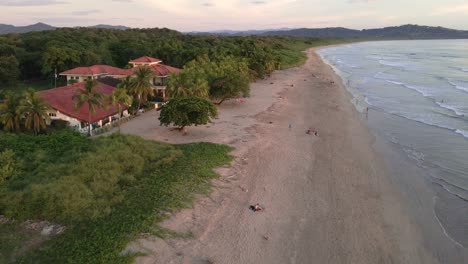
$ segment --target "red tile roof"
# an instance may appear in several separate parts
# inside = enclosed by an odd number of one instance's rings
[[[87,123],[89,111],[88,108],[88,104],[86,103],[79,108],[75,110],[75,102],[72,98],[76,93],[77,89],[84,89],[85,85],[85,81],[68,86],[60,87],[43,91],[39,91],[38,94],[54,109],[66,115]],[[117,107],[105,102],[104,103],[105,108],[97,108],[95,114],[91,113],[91,123],[94,123],[118,113]],[[98,83],[98,87],[97,91],[105,95],[110,95],[115,88],[111,86],[102,83]],[[124,104],[122,109],[128,109]]]
[[[90,75],[105,75],[122,76],[126,76],[133,75],[136,68],[122,69],[106,65],[95,65],[88,67],[79,67],[69,70],[60,73],[60,75],[78,75],[83,76]],[[157,76],[166,76],[172,73],[177,73],[181,71],[180,69],[166,65],[162,64],[155,64],[149,65],[153,70],[154,74]]]
[[[162,64],[155,64],[149,66],[153,69],[153,73],[157,76],[166,76],[170,74],[171,73],[178,73],[182,70],[177,68]]]
[[[122,69],[106,65],[92,65],[94,66],[86,67],[79,67],[69,70],[60,73],[60,75],[102,75],[100,74],[113,75],[124,76],[128,75],[129,71],[126,69]]]
[[[146,66],[149,67],[153,70],[153,74],[156,76],[167,76],[171,73],[178,73],[182,70],[177,68],[162,64],[152,64],[154,65],[150,65]],[[127,69],[123,70],[126,75],[133,75],[134,73],[138,68],[139,67],[133,67],[135,68]]]
[[[152,63],[157,62],[157,63],[161,62],[161,60],[147,56],[143,56],[143,57],[138,58],[130,61],[129,63]]]

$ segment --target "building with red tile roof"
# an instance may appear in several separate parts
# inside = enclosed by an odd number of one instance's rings
[[[87,130],[87,126],[89,115],[88,103],[83,104],[79,109],[75,108],[76,102],[73,97],[77,92],[78,89],[85,89],[85,81],[71,85],[37,92],[53,109],[48,115],[53,119],[68,121],[70,126],[75,127],[84,132]],[[104,108],[96,108],[96,113],[91,113],[91,123],[96,127],[101,127],[106,124],[110,124],[112,120],[118,118],[119,113],[117,107],[108,103],[104,102]],[[97,91],[105,95],[110,95],[114,91],[114,87],[98,82],[98,86]],[[127,106],[121,105],[125,115],[128,115]]]
[[[71,84],[78,82],[83,82],[89,79],[98,79],[104,77],[123,78],[134,75],[135,68],[142,66],[149,66],[153,71],[154,77],[151,83],[155,86],[159,86],[158,89],[164,89],[167,82],[167,77],[172,73],[177,73],[181,71],[181,69],[162,64],[160,59],[144,56],[133,60],[128,63],[134,67],[129,69],[123,69],[106,65],[95,65],[87,67],[79,67],[62,72],[60,75],[67,77],[67,82]]]
[[[145,56],[129,61],[129,64],[132,64],[134,68],[135,67],[142,65],[155,64],[161,63],[162,61],[158,59],[147,56]]]

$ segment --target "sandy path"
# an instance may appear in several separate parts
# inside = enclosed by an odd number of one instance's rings
[[[149,255],[137,259],[136,263],[436,263],[424,248],[417,229],[403,212],[399,196],[386,176],[382,161],[372,148],[373,138],[350,103],[348,95],[331,69],[311,49],[308,62],[300,68],[277,72],[269,79],[257,82],[252,87],[252,97],[245,103],[223,105],[219,119],[209,129],[205,127],[190,128],[188,136],[184,137],[157,126],[155,112],[148,113],[122,126],[123,133],[134,133],[146,138],[178,143],[205,141],[231,144],[237,148],[234,154],[237,158],[231,167],[220,168],[221,179],[215,182],[215,190],[211,197],[201,197],[193,209],[180,211],[163,225],[178,231],[194,233],[194,239],[170,239],[166,241],[155,238],[141,239],[129,245],[129,249],[143,251]],[[266,205],[266,211],[258,213],[249,212],[247,206],[256,202]],[[305,130],[309,127],[317,128],[319,137],[306,135]]]

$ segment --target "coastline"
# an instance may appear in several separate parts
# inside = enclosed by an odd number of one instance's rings
[[[422,236],[403,207],[400,196],[387,172],[388,168],[382,157],[373,148],[375,139],[350,101],[351,97],[339,77],[315,52],[319,47],[307,51],[308,60],[304,66],[274,73],[269,79],[256,82],[252,86],[252,96],[245,105],[228,104],[222,107],[220,118],[209,128],[191,128],[187,137],[171,134],[164,128],[137,126],[122,126],[122,132],[138,134],[144,137],[174,143],[205,141],[228,144],[237,147],[233,154],[237,157],[231,167],[219,168],[221,178],[214,182],[215,190],[209,198],[202,196],[194,207],[175,214],[162,225],[178,232],[192,232],[194,239],[171,239],[165,240],[154,238],[141,239],[129,245],[129,250],[144,252],[147,256],[137,258],[136,263],[195,263],[202,261],[211,261],[215,263],[306,263],[311,260],[318,263],[439,263],[424,246]],[[255,213],[248,211],[248,205],[257,202],[267,207],[264,212]],[[309,126],[318,130],[318,138],[304,133]],[[154,119],[154,114],[149,114],[140,118],[142,124]]]
[[[419,122],[415,123],[408,119],[387,113],[368,103],[366,98],[359,94],[355,94],[345,84],[346,77],[340,77],[340,70],[336,68],[324,59],[342,80],[343,86],[347,89],[351,99],[358,110],[363,111],[368,105],[369,113],[365,122],[376,139],[374,146],[379,155],[381,155],[388,169],[387,173],[405,205],[405,213],[416,223],[424,241],[424,245],[433,256],[443,263],[463,263],[468,261],[468,241],[466,235],[467,230],[466,216],[468,212],[468,207],[465,196],[446,188],[447,183],[441,184],[442,179],[438,178],[437,171],[421,164],[419,159],[410,157],[408,152],[392,138],[388,138],[389,127],[411,127],[412,133],[418,135],[424,133],[429,125]],[[452,131],[441,128],[437,128],[440,137],[450,137]]]

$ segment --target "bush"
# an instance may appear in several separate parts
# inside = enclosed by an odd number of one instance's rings
[[[122,202],[128,189],[147,171],[172,162],[180,153],[171,146],[163,143],[145,141],[138,137],[115,134],[109,137],[98,138],[93,141],[93,147],[76,155],[76,158],[63,164],[57,164],[48,158],[46,150],[38,148],[29,156],[23,157],[31,171],[32,176],[25,173],[17,176],[6,185],[7,189],[0,199],[0,208],[7,216],[22,219],[44,219],[69,222],[100,218],[112,213],[112,207]],[[7,150],[1,153],[7,153],[6,158],[11,165],[13,161],[11,151]],[[9,168],[6,172],[7,177],[11,178],[11,173]],[[87,139],[87,144],[92,139]]]
[[[18,160],[16,159],[15,154],[12,150],[8,149],[7,149],[2,152],[0,152],[0,186],[3,186],[7,181],[12,179],[20,174],[22,169],[22,163]]]

